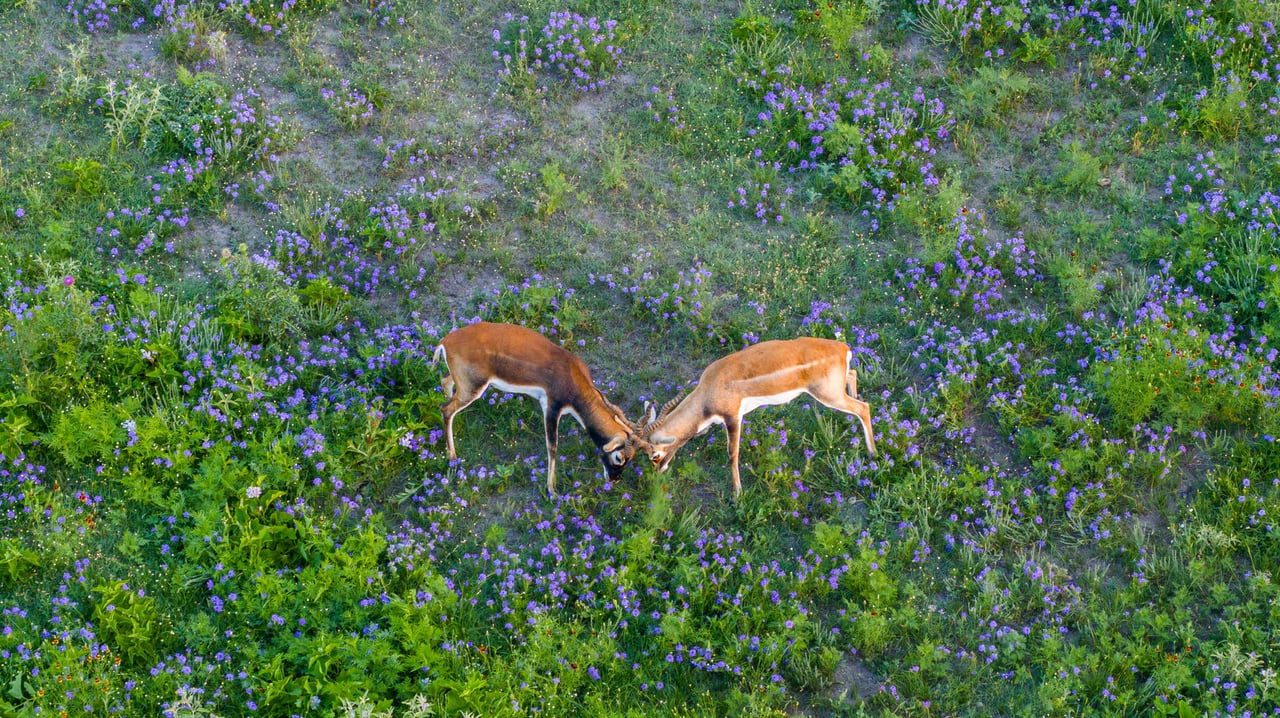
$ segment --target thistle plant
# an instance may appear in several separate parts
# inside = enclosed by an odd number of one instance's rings
[[[102,86],[100,104],[106,120],[107,129],[112,138],[112,151],[116,152],[131,144],[139,148],[144,147],[150,135],[164,113],[166,100],[163,87],[157,84],[147,88],[138,83],[132,83],[123,87],[119,86],[115,80],[109,80]]]

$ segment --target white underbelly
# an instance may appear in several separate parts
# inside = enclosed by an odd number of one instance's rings
[[[782,405],[790,402],[802,394],[807,393],[802,389],[797,389],[770,395],[743,398],[740,405],[739,415],[739,419],[749,413],[761,407],[765,406]]]
[[[546,391],[543,387],[513,384],[501,380],[501,379],[494,378],[489,381],[489,386],[506,393],[519,394],[534,398],[540,405],[545,416],[547,409],[547,396]]]

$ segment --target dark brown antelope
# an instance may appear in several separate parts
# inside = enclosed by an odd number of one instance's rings
[[[866,445],[871,456],[876,454],[869,405],[857,399],[857,375],[850,365],[852,353],[847,345],[838,341],[815,338],[800,338],[791,340],[762,342],[713,362],[703,372],[695,389],[686,396],[670,401],[657,417],[652,406],[647,407],[646,423],[641,436],[651,459],[661,473],[666,470],[675,454],[687,441],[715,424],[722,424],[726,431],[735,500],[741,491],[738,457],[742,420],[745,415],[763,406],[786,404],[802,394],[808,394],[824,405],[858,418],[864,430]]]
[[[610,479],[616,479],[643,443],[639,439],[640,427],[627,419],[620,409],[608,401],[593,383],[587,366],[574,355],[532,330],[516,325],[479,322],[455,330],[443,338],[435,352],[433,361],[445,360],[449,373],[442,378],[442,389],[449,398],[442,408],[448,454],[450,460],[457,459],[452,429],[453,419],[457,413],[471,404],[490,386],[501,391],[529,396],[538,401],[543,413],[548,458],[547,491],[555,496],[555,474],[559,419],[566,413],[575,418],[602,452],[602,460]]]

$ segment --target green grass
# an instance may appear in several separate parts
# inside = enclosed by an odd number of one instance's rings
[[[288,9],[278,37],[202,0],[191,6],[195,46],[126,3],[111,28],[91,33],[59,4],[19,3],[0,14],[0,621],[0,714],[238,715],[1177,715],[1265,713],[1276,706],[1278,386],[1271,346],[1280,286],[1272,191],[1280,176],[1264,81],[1233,87],[1214,73],[1214,42],[1185,33],[1184,1],[1117,10],[1157,32],[1115,29],[1154,48],[1145,63],[1109,40],[1097,52],[1076,37],[1099,29],[1081,18],[1055,29],[1035,2],[1026,33],[995,22],[959,34],[964,18],[935,4],[795,1],[733,5],[606,0],[583,3],[308,3]],[[476,317],[538,327],[583,358],[608,396],[631,416],[694,382],[705,365],[751,341],[817,334],[850,342],[882,454],[868,457],[857,422],[801,401],[750,415],[742,445],[743,497],[732,500],[723,431],[690,441],[665,475],[640,465],[608,484],[583,431],[562,421],[557,502],[541,494],[545,458],[536,404],[491,393],[456,420],[460,464],[445,461],[432,350],[443,333]],[[504,80],[492,32],[524,14],[533,33],[561,10],[614,21],[622,59],[602,88],[582,93],[556,68]],[[943,102],[946,120],[884,115],[854,118],[845,92],[879,84]],[[826,98],[843,103],[836,130],[770,102],[838,81]],[[1277,61],[1243,34],[1220,52],[1224,69]],[[1270,18],[1261,3],[1213,5],[1223,31]],[[919,157],[873,133],[880,121],[930,145]],[[343,115],[343,80],[374,106],[367,119]]]

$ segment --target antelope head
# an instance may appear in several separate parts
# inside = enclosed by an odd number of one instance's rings
[[[664,405],[660,412],[651,402],[645,401],[645,410],[644,425],[640,432],[646,453],[659,473],[666,472],[677,451],[691,438],[669,435],[660,432],[671,411],[684,397],[684,391]]]
[[[626,430],[622,433],[614,436],[600,447],[603,454],[603,462],[610,480],[617,480],[621,475],[623,470],[633,459],[638,452],[648,453],[650,446],[643,436],[643,427],[627,418],[620,408],[615,405],[607,403],[615,421]]]

